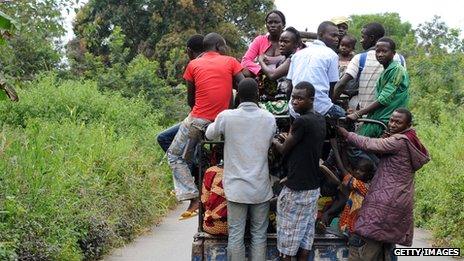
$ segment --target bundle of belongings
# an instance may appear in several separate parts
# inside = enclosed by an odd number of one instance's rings
[[[204,208],[203,230],[208,233],[215,235],[228,235],[227,226],[227,203],[224,192],[222,180],[223,180],[223,168],[218,166],[212,166],[206,170],[203,180],[201,200]]]

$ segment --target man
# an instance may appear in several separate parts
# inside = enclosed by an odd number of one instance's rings
[[[190,61],[198,57],[204,51],[203,44],[203,35],[193,35],[188,39],[186,52]],[[166,153],[173,140],[178,131],[181,124],[179,123],[167,129],[160,133],[157,137],[157,142]]]
[[[297,256],[298,260],[307,260],[314,240],[315,224],[317,208],[316,202],[320,194],[320,184],[319,161],[326,132],[325,118],[313,110],[313,105],[316,90],[312,84],[304,81],[296,85],[292,93],[292,104],[296,112],[301,115],[292,122],[291,131],[288,135],[280,135],[278,139],[273,139],[273,145],[284,157],[288,177],[282,181],[284,186],[278,198],[277,209],[277,247],[284,260],[291,260],[292,257]]]
[[[349,64],[344,74],[340,80],[335,86],[334,99],[338,99],[341,94],[347,85],[347,83],[354,79],[358,82],[358,95],[353,97],[350,102],[351,107],[361,109],[365,108],[375,100],[375,87],[377,80],[384,69],[382,65],[377,60],[375,56],[375,45],[380,38],[384,37],[385,33],[384,27],[378,23],[369,23],[362,28],[361,33],[361,44],[365,52],[355,55]],[[404,58],[397,53],[394,58],[397,62],[398,60],[405,67],[405,63]]]
[[[322,115],[326,115],[337,118],[345,116],[345,111],[337,105],[333,104],[329,96],[330,89],[335,85],[339,78],[338,63],[338,56],[335,51],[338,45],[338,29],[334,23],[326,21],[319,25],[318,30],[318,39],[305,48],[294,54],[291,61],[287,77],[290,82],[289,87],[291,91],[293,85],[294,86],[303,81],[309,82],[314,86],[315,90],[314,110]],[[299,115],[293,110],[291,101],[289,107],[290,114],[295,118]]]
[[[331,19],[331,20],[337,27],[339,31],[339,36],[338,34],[339,42],[339,46],[344,36],[347,35],[348,28],[349,28],[348,24],[349,20],[347,17],[342,16],[338,16]]]
[[[415,131],[411,128],[412,116],[408,110],[399,107],[391,116],[388,123],[388,132],[381,138],[370,138],[355,134],[339,127],[339,132],[348,142],[361,149],[382,155],[375,175],[371,182],[369,190],[364,200],[354,227],[355,233],[359,235],[358,240],[350,240],[350,252],[349,260],[391,260],[390,253],[395,244],[411,246],[413,237],[414,224],[413,219],[414,173],[430,160],[428,153],[417,137]]]
[[[240,82],[238,89],[238,96],[240,100],[240,104],[237,109],[223,111],[217,117],[214,123],[208,126],[206,133],[207,139],[215,139],[223,135],[225,139],[224,148],[224,178],[223,182],[227,203],[228,234],[229,234],[227,250],[228,260],[245,261],[245,253],[244,236],[247,217],[250,216],[251,247],[249,260],[266,260],[266,249],[269,206],[269,200],[273,197],[268,167],[268,152],[273,137],[276,131],[276,123],[272,114],[258,107],[258,85],[254,79],[248,78]]]
[[[180,128],[167,152],[169,164],[173,172],[174,185],[176,196],[179,201],[190,200],[190,204],[185,212],[181,214],[180,219],[189,218],[196,215],[199,207],[199,193],[189,168],[193,155],[193,151],[207,125],[212,122],[219,113],[228,108],[231,100],[233,80],[237,82],[241,81],[244,77],[241,72],[242,68],[240,64],[235,58],[229,56],[221,55],[227,51],[227,46],[222,36],[216,33],[210,33],[204,37],[203,45],[205,50],[204,54],[197,58],[189,62],[184,74],[188,90],[188,102],[192,110],[188,116],[181,124]]]
[[[384,70],[380,75],[376,85],[375,100],[366,107],[355,112],[347,116],[350,120],[355,120],[363,115],[367,114],[367,118],[370,119],[381,121],[387,124],[390,117],[394,110],[401,107],[406,107],[409,99],[409,77],[406,71],[406,69],[397,62],[393,60],[396,53],[396,44],[392,39],[385,37],[377,40],[375,51],[376,58],[381,65],[383,66]],[[382,127],[377,124],[371,124],[367,123],[362,125],[358,133],[364,136],[373,137],[380,137],[383,131]]]

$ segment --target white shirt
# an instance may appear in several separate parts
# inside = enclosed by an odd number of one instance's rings
[[[339,75],[338,64],[339,58],[337,54],[320,40],[316,40],[307,47],[295,53],[291,58],[291,62],[287,76],[287,79],[292,81],[293,87],[297,85],[299,82],[306,81],[311,83],[315,88],[314,110],[322,115],[326,114],[333,104],[329,96],[330,82],[337,82],[339,79]],[[289,106],[290,112],[294,110],[289,102]]]
[[[209,125],[206,131],[206,137],[209,139],[216,139],[223,135],[225,139],[224,152],[224,174],[223,183],[226,200],[238,203],[251,204],[257,204],[265,202],[271,199],[273,195],[270,179],[268,165],[268,151],[271,145],[272,139],[276,131],[276,124],[274,116],[269,112],[259,108],[255,103],[249,102],[244,102],[239,105],[237,109],[224,111],[219,113],[215,121]]]

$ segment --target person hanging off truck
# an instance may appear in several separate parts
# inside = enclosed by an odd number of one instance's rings
[[[349,260],[358,260],[371,256],[386,256],[394,244],[410,245],[412,238],[412,214],[413,174],[429,160],[428,153],[411,127],[412,115],[408,110],[400,108],[406,106],[409,95],[409,83],[403,56],[396,54],[396,45],[393,40],[384,37],[385,31],[382,25],[374,22],[363,26],[361,43],[366,51],[353,57],[340,81],[338,72],[339,58],[335,51],[339,42],[340,25],[325,21],[318,27],[317,40],[301,50],[295,29],[284,30],[285,18],[281,12],[271,11],[265,19],[272,37],[263,35],[261,57],[256,54],[257,61],[246,61],[246,68],[259,68],[258,73],[273,75],[278,71],[283,76],[287,75],[291,95],[289,103],[296,110],[292,114],[293,121],[288,135],[282,134],[273,142],[275,148],[283,154],[286,177],[281,180],[283,187],[277,200],[277,247],[283,259],[295,256],[306,259],[317,243],[314,220],[319,190],[326,173],[320,172],[319,166],[326,129],[324,114],[334,119],[346,117],[345,122],[360,121],[363,114],[373,121],[363,124],[357,135],[338,127],[337,139],[366,154],[376,156],[377,161],[372,161],[370,157],[362,157],[354,160],[349,148],[341,153],[347,153],[350,160],[341,162],[347,166],[340,172],[335,170],[332,174],[351,195],[334,214],[338,215],[344,209],[340,222],[341,231],[348,231]],[[252,210],[254,206],[268,202],[269,174],[263,166],[260,178],[250,183],[250,187],[241,186],[233,190],[230,180],[240,173],[245,181],[252,176],[253,171],[243,171],[254,165],[267,166],[267,156],[262,150],[259,157],[248,157],[244,160],[230,160],[235,156],[240,157],[258,143],[258,135],[265,140],[276,131],[276,122],[272,120],[266,121],[262,127],[257,120],[246,120],[258,112],[267,120],[270,116],[257,107],[255,93],[251,91],[257,85],[255,74],[250,74],[251,78],[243,81],[243,67],[234,59],[225,55],[226,44],[223,38],[214,32],[206,35],[203,42],[206,52],[200,57],[190,62],[184,74],[188,87],[188,102],[194,108],[182,125],[168,151],[168,160],[173,169],[174,183],[179,200],[191,200],[188,208],[181,216],[181,220],[195,216],[200,203],[198,199],[199,193],[186,163],[191,160],[195,145],[199,143],[205,129],[209,126],[208,138],[225,135],[225,146],[223,183],[227,205],[227,217],[221,216],[229,228],[228,257],[240,260],[245,256],[243,238],[246,212],[250,212],[256,225],[252,231],[252,238],[256,235],[251,255],[253,260],[265,260],[269,254],[263,254],[263,227],[269,217],[267,211]],[[329,98],[336,99],[350,79],[358,80],[360,99],[356,104],[354,112],[346,115],[344,108],[340,108]],[[383,222],[390,222],[387,216],[391,214],[406,221],[401,225],[402,235],[376,227]],[[392,194],[388,198],[378,198],[386,195],[384,182],[397,184],[393,191],[403,186],[408,196],[402,201]],[[223,111],[229,108],[233,79],[239,84],[239,97],[243,101],[238,109]],[[399,203],[395,205],[399,212],[392,210],[381,217],[374,213],[372,206],[386,201]],[[269,68],[269,61],[265,57],[266,51],[272,50],[272,56],[285,55],[281,70]],[[397,164],[408,178],[403,180],[388,167],[391,162]],[[259,200],[255,200],[246,193],[253,191],[266,191]],[[240,128],[238,122],[259,128],[253,132],[247,127]],[[341,38],[351,47],[354,40],[346,36]],[[387,127],[386,133],[379,127],[373,127],[375,122]],[[335,86],[335,94],[330,98],[330,89]],[[275,43],[278,38],[280,46],[277,51]],[[256,189],[258,185],[265,186],[265,190]],[[300,151],[303,147],[311,152]],[[241,153],[241,146],[247,150]],[[357,214],[348,216],[354,210]],[[235,170],[226,167],[233,165]],[[216,187],[222,184],[215,181]],[[331,218],[327,225],[333,223]],[[404,153],[409,150],[415,153]]]

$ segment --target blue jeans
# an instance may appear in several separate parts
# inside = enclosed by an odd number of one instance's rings
[[[258,204],[244,204],[227,201],[228,234],[227,260],[232,261],[241,261],[245,260],[245,249],[244,238],[247,215],[249,213],[250,221],[251,242],[250,249],[250,256],[248,260],[257,261],[262,261],[266,260],[267,235],[267,231],[269,219],[269,201]]]
[[[339,106],[335,104],[333,104],[333,106],[329,109],[325,115],[325,116],[329,116],[333,118],[338,118],[347,116],[346,115],[346,111],[342,108]]]
[[[182,123],[177,123],[179,124],[174,125],[158,134],[157,139],[157,141],[164,152],[168,152],[167,151],[178,131],[181,124]]]
[[[202,133],[210,122],[209,120],[196,118],[189,115],[181,124],[175,137],[167,152],[168,162],[172,170],[173,174],[174,187],[177,199],[177,200],[181,201],[193,199],[199,196],[199,191],[194,181],[194,177],[192,176],[190,168],[193,159],[194,149],[200,140]]]

